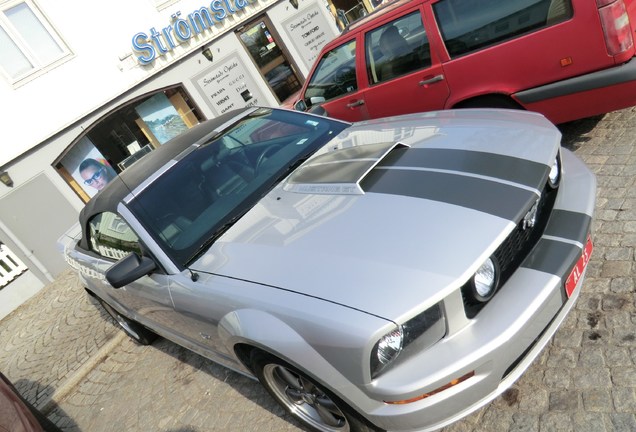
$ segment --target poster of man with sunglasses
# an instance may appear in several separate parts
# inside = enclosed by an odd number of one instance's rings
[[[112,167],[105,161],[103,162],[93,158],[87,158],[79,165],[79,171],[83,181],[84,185],[89,186],[99,191],[113,178],[116,174]]]

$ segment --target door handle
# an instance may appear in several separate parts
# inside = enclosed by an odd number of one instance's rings
[[[362,99],[358,100],[357,100],[346,105],[349,108],[354,108],[365,104],[364,100]]]
[[[420,81],[419,84],[421,86],[427,86],[434,83],[444,80],[444,76],[443,74],[439,74],[439,75],[434,76],[431,78]]]

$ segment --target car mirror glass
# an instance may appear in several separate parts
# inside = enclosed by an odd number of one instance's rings
[[[304,100],[301,99],[294,104],[294,109],[298,111],[305,111],[307,110],[307,106]]]

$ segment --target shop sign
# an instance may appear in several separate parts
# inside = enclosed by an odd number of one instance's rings
[[[337,35],[328,23],[325,14],[321,13],[317,4],[312,7],[301,11],[283,23],[285,29],[293,44],[308,68],[312,66],[323,46]]]
[[[216,24],[222,23],[228,16],[238,13],[251,3],[255,3],[260,0],[213,0],[208,7],[204,6],[188,14],[184,19],[180,11],[171,15],[172,22],[158,32],[154,26],[150,29],[149,33],[141,32],[135,34],[132,39],[133,51],[138,54],[137,58],[140,63],[145,65],[153,62],[157,57],[165,54],[184,42],[210,29]]]
[[[239,56],[237,52],[219,61],[217,65],[196,76],[193,80],[199,92],[203,96],[211,110],[218,116],[232,109],[253,106],[259,106],[265,103],[264,96]]]

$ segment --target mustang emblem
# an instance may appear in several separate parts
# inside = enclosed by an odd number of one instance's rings
[[[531,209],[527,212],[522,221],[522,226],[521,226],[524,231],[530,229],[534,227],[536,223],[538,210],[538,206],[540,198],[535,201],[535,202]]]

